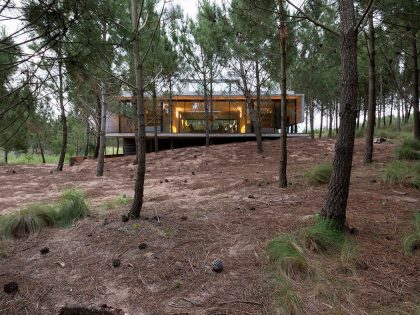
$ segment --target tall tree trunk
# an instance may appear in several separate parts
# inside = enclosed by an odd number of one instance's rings
[[[407,124],[409,121],[411,113],[412,105],[413,104],[409,104],[406,100],[405,102],[406,106],[406,114],[405,123]]]
[[[401,101],[397,99],[397,125],[396,127],[398,132],[402,131],[401,130],[401,109],[402,101],[400,102]]]
[[[309,103],[310,109],[309,107],[310,121],[310,135],[312,140],[316,139],[315,138],[314,121],[314,102],[311,100]]]
[[[7,164],[8,164],[8,151],[5,147],[4,149],[4,163]]]
[[[62,139],[61,150],[59,160],[57,167],[57,171],[62,171],[63,169],[64,163],[67,147],[68,136],[67,119],[65,111],[64,102],[63,79],[63,63],[61,47],[59,47],[58,52],[58,56],[59,60],[58,64],[59,76],[59,103],[61,115],[62,129]]]
[[[122,114],[121,111],[121,102],[118,107],[118,132],[121,133]],[[116,154],[119,155],[120,142],[120,138],[118,136],[117,139],[117,147]]]
[[[210,85],[209,94],[209,100],[210,118],[210,126],[209,130],[212,134],[213,132],[213,93],[213,79],[214,81],[213,74],[213,66],[211,63],[210,72],[210,78],[209,87]]]
[[[373,12],[371,11],[368,18],[369,29],[368,34],[368,47],[369,69],[369,81],[368,104],[368,124],[366,129],[365,142],[365,146],[364,163],[372,163],[373,153],[373,142],[375,122],[376,104],[376,80],[375,43],[375,36],[373,20]]]
[[[258,59],[255,64],[256,70],[255,75],[256,73],[256,102],[257,106],[256,115],[256,120],[257,122],[256,127],[258,130],[254,133],[256,134],[257,148],[257,153],[262,155],[263,151],[262,136],[261,115],[261,92],[260,73],[260,69]]]
[[[90,130],[89,119],[89,115],[87,115],[86,122],[86,143],[85,145],[84,156],[87,157],[89,153],[89,142]]]
[[[260,154],[262,153],[262,139],[261,130],[258,126],[257,116],[255,111],[254,108],[254,104],[252,98],[252,96],[248,87],[248,85],[242,59],[239,59],[240,70],[240,74],[242,82],[244,95],[246,99],[246,104],[249,111],[257,142],[257,153]]]
[[[336,115],[335,124],[336,134],[338,134],[338,127],[339,125],[338,120],[339,116],[338,118],[339,110],[339,103],[336,99],[335,101],[335,117]]]
[[[419,101],[419,94],[418,90],[419,86],[418,72],[417,49],[416,36],[417,30],[413,28],[412,33],[412,38],[411,42],[412,50],[412,68],[413,66],[412,75],[412,89],[413,105],[412,103],[413,108],[414,124],[414,138],[420,141],[420,124]]]
[[[281,57],[280,62],[280,73],[281,95],[281,130],[280,153],[279,182],[279,188],[287,188],[288,184],[287,179],[287,101],[286,78],[286,40],[287,32],[285,24],[285,16],[284,0],[279,0],[279,5],[280,9],[278,15],[280,22],[279,34],[280,44]]]
[[[100,140],[101,120],[102,114],[101,109],[102,107],[101,102],[100,95],[97,95],[96,100],[96,122],[97,126],[96,141],[95,148],[93,156],[94,159],[97,159],[99,155],[100,144]]]
[[[39,133],[37,133],[38,147],[39,145],[41,157],[42,159],[42,163],[45,164],[46,164],[45,156],[44,151],[44,147],[43,147],[41,139]]]
[[[358,102],[357,116],[356,121],[356,129],[359,130],[360,126],[360,102]]]
[[[172,77],[169,77],[169,115],[170,129],[170,133],[174,132],[173,131],[173,130],[172,123],[173,125],[172,118],[172,102],[173,104],[172,95]]]
[[[341,29],[341,52],[342,78],[340,106],[340,115],[341,119],[335,147],[335,155],[333,163],[333,170],[329,186],[326,202],[321,211],[321,218],[333,220],[341,227],[344,227],[346,216],[346,211],[349,189],[353,156],[357,107],[357,88],[358,84],[357,61],[357,32],[354,11],[353,0],[339,0],[339,9]]]
[[[320,109],[320,123],[319,138],[323,137],[322,136],[323,128],[323,121],[324,111],[324,107],[322,103],[319,105],[321,106]]]
[[[104,164],[106,145],[106,140],[105,136],[106,128],[106,113],[107,109],[106,102],[106,88],[104,83],[101,83],[101,117],[100,138],[100,143],[98,155],[97,170],[96,176],[103,176],[104,168]]]
[[[139,20],[137,10],[137,0],[131,0],[131,10],[132,28],[134,36],[133,43],[133,55],[135,71],[137,96],[136,101],[137,109],[136,113],[138,134],[137,155],[138,160],[136,177],[134,198],[132,206],[130,210],[130,217],[139,218],[141,209],[143,204],[144,185],[146,166],[146,143],[145,120],[144,92],[143,73],[140,54],[139,26],[137,22]]]
[[[205,146],[208,147],[210,146],[210,139],[209,130],[210,132],[209,123],[209,101],[208,97],[207,80],[207,75],[205,71],[204,70],[203,82],[204,87],[204,91],[205,105],[204,103],[205,109],[205,121],[206,137]]]
[[[368,106],[366,101],[367,98],[365,96],[363,103],[363,116],[362,129],[365,129],[366,127],[366,119]]]
[[[377,105],[378,113],[377,127],[379,130],[381,126],[382,114],[381,116],[382,110],[382,101],[383,85],[383,81],[382,72],[380,75],[380,103],[378,107]]]
[[[156,90],[156,86],[153,82],[152,91],[152,101],[153,105],[154,129],[154,150],[156,154],[159,151],[158,144],[157,122],[157,99]]]
[[[389,124],[387,125],[391,126],[393,118],[393,114],[394,100],[394,93],[391,93],[391,97],[390,112]]]
[[[332,103],[329,108],[329,123],[328,134],[328,138],[332,138],[333,119],[333,116]]]

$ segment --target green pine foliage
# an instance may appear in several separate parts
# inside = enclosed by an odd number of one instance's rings
[[[2,215],[0,217],[0,238],[19,238],[38,234],[44,227],[63,227],[72,225],[77,220],[85,216],[89,213],[89,209],[82,193],[77,191],[67,191],[62,194],[58,203],[56,204],[35,204],[27,206],[18,212]]]
[[[416,162],[415,164],[409,163],[405,161],[394,161],[386,166],[381,173],[381,180],[385,183],[392,184],[396,184],[407,187],[411,187],[420,188],[420,162]]]
[[[330,163],[323,163],[313,167],[309,170],[307,172],[305,175],[309,184],[328,184],[330,180],[332,173],[332,164]]]
[[[415,215],[414,227],[414,231],[409,235],[403,239],[402,244],[404,253],[407,255],[412,255],[415,249],[419,249],[420,247],[420,211],[417,211]]]

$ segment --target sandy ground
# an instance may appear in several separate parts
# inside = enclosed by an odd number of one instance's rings
[[[277,189],[279,141],[264,141],[264,155],[257,156],[253,142],[181,149],[148,154],[144,204],[141,220],[122,222],[120,216],[128,211],[129,205],[107,210],[104,204],[122,195],[133,196],[135,166],[131,165],[134,157],[107,158],[104,178],[96,178],[96,162],[89,159],[58,174],[52,165],[0,166],[0,211],[5,212],[15,211],[30,203],[55,200],[63,190],[74,187],[86,193],[93,214],[69,229],[47,229],[32,238],[5,241],[8,256],[0,259],[0,285],[16,280],[21,290],[14,297],[0,292],[0,314],[55,314],[64,304],[105,304],[122,309],[129,314],[281,314],[275,295],[267,283],[267,258],[264,252],[267,241],[282,233],[300,230],[307,216],[320,211],[326,194],[327,186],[309,186],[303,174],[314,164],[331,160],[334,152],[334,140],[312,140],[305,138],[290,138],[288,174],[290,188]],[[401,239],[411,228],[414,211],[419,209],[420,191],[415,189],[385,185],[376,180],[381,166],[392,160],[394,144],[375,145],[375,162],[367,167],[362,162],[363,142],[358,139],[348,207],[348,221],[358,232],[350,238],[359,245],[355,266],[364,266],[349,273],[339,268],[338,259],[312,253],[308,254],[321,273],[320,286],[328,289],[314,290],[315,285],[306,286],[307,280],[297,281],[293,284],[302,304],[301,312],[309,314],[382,314],[386,313],[411,314],[420,303],[420,253],[407,257],[402,254]],[[222,259],[225,269],[220,273],[211,272],[211,262],[217,258]],[[121,267],[113,268],[111,262],[116,258],[121,258]],[[42,256],[39,250],[46,245],[51,252]],[[147,249],[138,249],[140,243],[147,243]]]

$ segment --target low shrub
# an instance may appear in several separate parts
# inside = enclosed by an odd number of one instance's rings
[[[299,272],[304,272],[308,270],[308,265],[304,256],[303,255],[303,249],[299,246],[294,238],[290,235],[284,234],[274,239],[269,242],[266,249],[266,253],[271,261],[275,263],[285,274],[290,275]]]
[[[51,205],[47,204],[35,204],[27,206],[18,212],[2,215],[0,217],[0,237],[5,238],[19,238],[31,235],[36,235],[45,227],[55,227],[68,226],[74,223],[74,221],[87,215],[89,210],[82,193],[75,191],[67,191],[61,195],[59,202]]]
[[[332,164],[330,163],[324,163],[315,166],[308,171],[305,175],[309,184],[328,184],[330,180],[332,173]]]
[[[405,139],[401,145],[396,148],[396,157],[401,160],[420,160],[420,142],[419,140],[411,139]]]
[[[39,233],[43,227],[54,226],[54,210],[48,206],[44,206],[40,204],[34,204],[34,205],[25,207],[21,211],[0,216],[0,233],[3,238],[20,238],[29,235],[35,235]]]
[[[412,255],[415,249],[419,249],[420,247],[420,211],[418,211],[415,215],[414,228],[414,232],[409,235],[403,239],[402,243],[404,252],[407,255]]]
[[[61,226],[63,227],[72,225],[75,221],[86,216],[89,212],[89,208],[85,201],[84,196],[82,192],[69,190],[63,193],[59,200],[58,212],[57,210],[55,220],[57,226]]]
[[[345,234],[338,226],[334,221],[330,220],[321,220],[306,230],[306,246],[311,249],[315,251],[340,251],[342,247],[345,240]]]
[[[409,187],[413,187],[420,188],[420,163],[411,164],[404,161],[394,161],[386,166],[381,173],[381,180],[386,183],[391,184],[396,184]]]

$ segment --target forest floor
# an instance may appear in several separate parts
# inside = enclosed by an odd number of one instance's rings
[[[14,211],[29,203],[54,201],[64,189],[74,188],[85,191],[92,215],[65,229],[46,229],[31,238],[4,241],[8,256],[0,258],[0,285],[15,280],[19,285],[19,292],[13,296],[0,292],[0,314],[57,314],[60,307],[67,304],[110,305],[132,314],[282,314],[286,307],[279,290],[272,286],[265,249],[267,242],[282,233],[297,233],[312,222],[308,219],[321,209],[326,195],[327,185],[312,186],[306,183],[305,172],[315,164],[332,160],[335,140],[300,138],[291,138],[288,143],[289,149],[288,175],[290,188],[278,189],[279,141],[264,141],[264,156],[256,155],[254,142],[187,148],[148,154],[144,204],[141,219],[122,222],[121,215],[127,213],[129,206],[116,203],[124,195],[133,197],[135,167],[132,157],[107,158],[104,178],[96,177],[96,161],[88,160],[57,173],[52,165],[17,165],[0,167],[0,208],[3,213]],[[362,164],[363,140],[357,138],[348,206],[347,222],[357,231],[349,236],[358,251],[347,260],[339,255],[315,253],[305,248],[305,255],[313,271],[311,275],[292,278],[288,284],[297,313],[316,314],[415,314],[420,304],[420,252],[408,257],[402,253],[401,239],[413,229],[414,215],[420,204],[420,190],[382,184],[379,179],[380,168],[393,160],[394,143],[375,144],[373,165]],[[224,270],[218,274],[211,270],[212,261],[217,258],[223,260]],[[111,264],[114,258],[121,258],[121,265],[115,269]],[[47,246],[51,251],[41,256],[40,249]],[[138,249],[141,243],[146,243],[148,248]],[[343,260],[349,267],[343,268]]]

